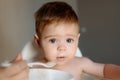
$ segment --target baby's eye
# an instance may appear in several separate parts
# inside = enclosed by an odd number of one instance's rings
[[[51,43],[55,43],[56,41],[56,39],[51,39],[49,40]]]
[[[74,39],[69,38],[66,40],[66,42],[70,43],[75,40],[72,40]]]

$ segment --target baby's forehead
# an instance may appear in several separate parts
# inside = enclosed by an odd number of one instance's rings
[[[37,35],[41,35],[41,36],[45,34],[51,34],[51,33],[55,33],[56,32],[56,33],[58,32],[61,33],[61,34],[65,32],[68,32],[69,31],[69,32],[71,33],[71,32],[75,32],[75,35],[76,33],[79,33],[79,25],[77,23],[74,22],[54,22],[54,23],[48,24],[42,28],[40,29],[40,34]],[[70,31],[72,31],[70,32]]]
[[[47,28],[52,27],[50,28],[54,28],[59,27],[59,28],[64,27],[68,28],[71,27],[79,27],[79,25],[77,23],[73,22],[54,22],[56,23],[52,23],[45,26]]]
[[[54,23],[46,26],[44,29],[45,31],[47,28],[48,31],[52,29],[55,30],[62,30],[60,29],[64,30],[68,30],[71,29],[75,30],[79,30],[79,28],[78,24],[74,23],[69,23],[62,22],[58,23]]]
[[[77,33],[78,33],[78,25],[74,23],[60,23],[56,24],[52,24],[45,27],[42,33],[43,34],[48,34],[57,33],[61,34],[66,32],[70,33],[74,33],[72,32]]]

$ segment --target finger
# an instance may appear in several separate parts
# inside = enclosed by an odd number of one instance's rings
[[[12,79],[13,80],[28,80],[28,78],[29,68],[26,68],[24,69],[20,72],[14,75],[10,76]]]
[[[6,75],[10,76],[18,73],[22,71],[20,70],[22,70],[28,67],[27,64],[27,62],[23,60],[21,61],[19,61],[14,63],[9,67],[5,68],[4,70],[6,74]]]
[[[19,53],[16,59],[16,61],[24,60],[22,58],[22,57],[21,53],[20,55]]]
[[[23,54],[19,53],[16,58],[12,61],[10,62],[14,62],[23,60],[22,55]]]
[[[4,70],[4,67],[0,67],[0,80],[6,80],[6,76],[7,77],[6,75],[5,77],[6,73]]]

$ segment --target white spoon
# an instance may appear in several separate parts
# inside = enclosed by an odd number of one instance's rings
[[[47,68],[54,67],[56,64],[56,62],[49,62],[45,63],[37,62],[31,62],[33,63],[28,63],[29,68],[30,67],[34,67],[32,66],[38,65],[43,66]]]
[[[56,62],[49,62],[45,63],[39,62],[32,62],[27,64],[29,65],[27,66],[31,67],[39,65],[39,66],[43,66],[47,68],[54,67],[56,64]],[[9,62],[4,62],[0,64],[2,65],[0,66],[4,67],[8,67],[13,64]]]

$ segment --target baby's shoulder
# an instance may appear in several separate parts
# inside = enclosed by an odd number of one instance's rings
[[[85,57],[75,57],[72,62],[72,65],[76,65],[76,69],[80,70],[81,71],[87,66],[90,64],[91,64],[91,60],[89,58]]]
[[[84,60],[82,61],[91,60],[89,58],[85,57],[74,57],[75,60]]]
[[[83,64],[87,63],[92,62],[89,58],[85,57],[75,57],[74,60],[74,62],[78,63]]]

